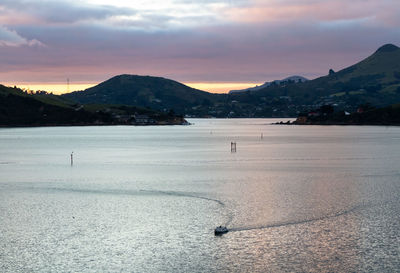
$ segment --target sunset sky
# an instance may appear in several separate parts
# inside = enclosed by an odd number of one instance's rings
[[[160,76],[173,79],[204,90],[222,92],[237,88],[243,88],[271,80],[297,75],[313,78],[327,74],[330,68],[337,70],[355,63],[371,54],[380,46],[386,43],[400,44],[400,0],[185,0],[78,0],[74,1],[60,0],[0,0],[0,83],[58,92],[67,92],[67,78],[70,79],[70,90],[78,90],[98,83],[118,74],[132,74]]]

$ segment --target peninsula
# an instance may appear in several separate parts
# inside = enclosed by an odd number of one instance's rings
[[[41,91],[29,93],[17,88],[11,88],[0,85],[0,127],[39,126],[79,126],[102,125],[184,125],[189,123],[181,116],[177,115],[171,110],[164,112],[138,107],[113,104],[91,104],[83,105],[68,99]]]

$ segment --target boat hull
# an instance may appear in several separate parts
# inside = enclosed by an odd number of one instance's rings
[[[214,232],[214,233],[216,236],[220,236],[228,232],[229,230],[225,227],[219,226],[221,227],[217,227]]]

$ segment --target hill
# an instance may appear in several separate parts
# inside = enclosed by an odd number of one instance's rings
[[[186,113],[193,111],[193,107],[207,106],[216,103],[222,96],[191,88],[185,85],[175,81],[159,77],[132,75],[120,75],[112,78],[86,90],[74,92],[62,95],[64,97],[78,102],[84,104],[90,103],[113,104],[121,104],[134,106],[138,106],[166,111],[172,109],[178,113]]]
[[[275,99],[276,108],[278,112],[286,110],[292,114],[294,109],[297,113],[310,109],[314,109],[325,104],[332,104],[342,109],[352,111],[360,104],[369,103],[377,107],[384,107],[400,101],[400,48],[394,45],[388,44],[381,47],[372,55],[360,62],[356,64],[337,72],[330,70],[328,75],[316,79],[301,83],[292,84],[288,83],[280,84],[273,84],[260,90],[250,92],[253,97],[255,102],[262,99],[268,102]],[[290,110],[288,108],[290,104],[292,106]]]
[[[83,106],[62,97],[43,92],[37,92],[33,94],[29,94],[18,88],[12,88],[0,85],[0,127],[23,126],[51,126],[74,125],[102,125],[125,124],[138,124],[142,125],[153,124],[185,124],[185,120],[170,113],[163,113],[143,108],[112,105],[87,105]]]
[[[32,126],[55,125],[83,124],[92,123],[97,119],[96,115],[85,111],[75,111],[72,105],[66,103],[62,103],[62,99],[58,99],[55,95],[56,100],[51,96],[45,97],[42,93],[42,96],[37,96],[28,94],[17,88],[11,88],[0,85],[0,126]],[[45,100],[49,101],[49,103],[43,102]]]
[[[59,96],[52,95],[45,92],[37,92],[33,95],[25,93],[15,88],[0,88],[0,95],[7,98],[2,101],[3,112],[12,112],[5,101],[14,96],[18,96],[17,100],[9,101],[10,105],[14,103],[21,107],[34,98],[34,104],[41,103],[48,109],[53,109],[55,116],[57,111],[65,114],[69,111],[83,110],[87,112],[85,117],[101,114],[96,120],[101,123],[122,123],[117,117],[124,117],[125,123],[127,114],[131,116],[137,113],[146,113],[153,116],[153,120],[167,119],[172,120],[175,113],[192,117],[295,117],[300,113],[319,108],[324,105],[333,105],[336,110],[354,112],[361,104],[369,104],[379,109],[400,102],[400,48],[390,43],[381,47],[369,57],[358,63],[337,72],[330,70],[328,75],[312,80],[306,81],[299,77],[270,82],[258,87],[248,89],[244,92],[232,92],[228,94],[214,94],[191,88],[183,84],[169,79],[158,77],[131,75],[119,75],[88,89]],[[76,115],[71,112],[68,118],[62,118],[58,121],[66,124],[68,119],[72,119]],[[56,112],[53,107],[59,107]],[[111,119],[104,117],[112,115]],[[75,123],[84,116],[80,116]],[[22,111],[28,110],[30,106]]]
[[[300,113],[329,104],[340,110],[354,112],[359,105],[368,103],[376,107],[384,107],[400,101],[400,49],[394,45],[388,44],[381,47],[374,53],[363,61],[337,72],[330,70],[328,75],[312,80],[307,81],[299,77],[264,83],[264,85],[238,92],[232,92],[228,94],[214,94],[191,88],[176,81],[158,77],[131,75],[120,75],[112,78],[94,87],[81,91],[62,95],[62,98],[72,100],[84,104],[92,103],[109,104],[122,104],[132,106],[155,109],[166,112],[172,109],[177,113],[194,117],[295,117]]]
[[[262,90],[262,89],[267,87],[273,84],[279,84],[292,82],[297,83],[304,82],[308,81],[308,79],[304,77],[300,76],[291,76],[281,80],[275,80],[271,82],[266,82],[263,84],[262,85],[249,88],[245,89],[237,90],[231,90],[230,89],[229,94],[240,93],[240,92],[255,91]]]

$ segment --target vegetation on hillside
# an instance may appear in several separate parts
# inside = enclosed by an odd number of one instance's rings
[[[355,112],[359,105],[368,104],[381,108],[400,102],[400,48],[389,44],[381,47],[371,56],[356,64],[337,72],[330,70],[327,76],[304,82],[294,81],[275,81],[263,88],[243,92],[227,94],[214,94],[194,89],[175,81],[159,77],[131,75],[119,75],[86,90],[57,96],[43,92],[28,94],[17,88],[0,88],[0,95],[7,96],[11,94],[27,99],[32,99],[45,105],[62,108],[61,112],[75,111],[82,111],[87,112],[87,117],[101,114],[100,123],[109,114],[115,119],[123,116],[123,120],[130,120],[125,117],[133,113],[144,113],[151,112],[152,120],[165,118],[173,113],[190,117],[295,117],[300,113],[319,108],[324,105],[333,105],[337,111]],[[2,100],[3,109],[7,108]]]
[[[400,48],[393,45],[385,45],[380,48],[371,56],[356,64],[338,72],[331,71],[327,76],[321,77],[314,80],[302,83],[278,85],[273,85],[256,92],[252,92],[251,95],[258,99],[263,98],[267,100],[280,97],[290,98],[290,104],[299,112],[326,104],[336,104],[335,106],[344,110],[353,111],[361,104],[369,103],[377,107],[381,107],[389,105],[395,102],[400,102]]]
[[[274,82],[264,88],[237,93],[225,94],[214,94],[194,89],[174,81],[157,77],[130,75],[122,75],[114,77],[92,88],[82,91],[63,95],[63,97],[81,103],[122,104],[155,109],[166,112],[172,109],[178,114],[197,117],[296,117],[298,113],[314,109],[326,104],[333,104],[335,108],[351,112],[355,111],[358,105],[368,103],[377,107],[383,107],[400,101],[400,49],[393,45],[385,45],[376,51],[373,55],[354,65],[337,72],[330,70],[327,76],[304,82],[288,81]]]
[[[143,108],[120,105],[81,105],[61,97],[43,92],[28,93],[18,88],[11,88],[0,85],[0,126],[50,126],[73,125],[102,125],[125,124],[138,124],[142,125],[159,124],[184,124],[185,120],[171,112],[165,113]]]
[[[343,111],[336,111],[332,106],[328,105],[322,106],[321,108],[313,110],[307,113],[301,113],[297,119],[293,124],[306,125],[400,125],[400,104],[396,104],[381,108],[376,108],[367,103],[363,105],[360,105],[356,112],[350,113]]]
[[[91,103],[110,104],[121,104],[133,106],[137,106],[165,111],[172,109],[176,112],[181,114],[186,113],[196,106],[200,105],[211,105],[215,103],[219,100],[220,95],[210,93],[194,89],[175,81],[159,77],[128,75],[119,75],[86,90],[64,94],[63,97],[68,98],[83,104]]]

